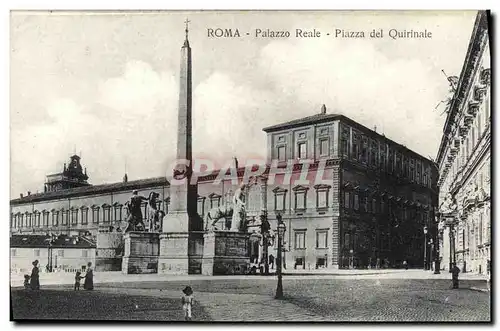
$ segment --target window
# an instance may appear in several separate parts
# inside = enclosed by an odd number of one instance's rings
[[[344,208],[350,208],[350,192],[344,192]]]
[[[306,159],[307,157],[307,147],[306,142],[299,142],[298,145],[298,150],[297,148],[298,154],[298,158],[302,159]]]
[[[317,209],[328,208],[329,204],[328,203],[329,192],[330,186],[328,185],[315,185],[314,187],[316,190],[316,201],[317,201],[316,205]]]
[[[354,159],[358,159],[359,148],[358,141],[358,137],[357,135],[353,133],[352,144],[352,153],[351,157]]]
[[[477,116],[477,127],[478,141],[481,138],[482,134],[482,120],[481,113],[478,113]]]
[[[361,154],[360,161],[366,164],[368,161],[368,142],[366,137],[363,137],[362,139]]]
[[[36,211],[35,210],[34,217],[34,222],[36,227],[40,227],[41,226],[40,217],[40,212]]]
[[[395,155],[396,159],[395,170],[397,174],[401,174],[402,172],[402,166],[401,157],[401,153],[397,152],[396,153]]]
[[[479,215],[479,238],[478,245],[484,244],[483,243],[483,230],[484,232],[483,223],[483,215],[481,212]]]
[[[328,156],[329,154],[329,140],[327,139],[321,139],[320,142],[320,156]]]
[[[295,231],[295,249],[305,249],[305,231],[301,231]]]
[[[82,257],[87,258],[88,256],[88,251],[86,250],[82,250]]]
[[[350,248],[351,246],[351,237],[349,232],[345,232],[347,233],[344,233],[344,237],[343,246],[345,248]]]
[[[410,181],[414,181],[415,179],[415,161],[414,159],[410,159],[409,172],[409,177]]]
[[[354,194],[354,205],[353,203],[354,210],[359,210],[359,198],[358,194]]]
[[[221,195],[219,195],[215,193],[211,193],[209,196],[210,202],[210,209],[221,206],[220,205]]]
[[[32,214],[30,213],[26,213],[27,227],[32,227]]]
[[[388,169],[389,173],[393,173],[394,171],[394,151],[390,149],[389,148],[388,159]]]
[[[316,268],[326,268],[327,266],[327,258],[326,256],[324,257],[317,257],[316,262]]]
[[[372,141],[371,144],[371,149],[370,164],[372,167],[376,167],[377,166],[378,158],[378,145],[376,141]]]
[[[94,224],[98,224],[99,222],[99,209],[101,209],[97,206],[94,206],[92,209],[93,222]]]
[[[68,224],[68,219],[67,221],[66,213],[64,209],[63,209],[60,211],[61,219],[61,224],[65,226],[66,225]],[[56,225],[59,221],[58,219],[59,217],[59,213],[58,211],[54,211],[56,212],[53,212],[53,226],[56,221]],[[54,220],[55,217],[55,221]]]
[[[273,189],[274,197],[274,209],[278,211],[282,211],[285,210],[286,200],[286,196],[287,190],[282,188],[277,187]]]
[[[373,198],[372,201],[372,213],[377,213],[377,202],[375,198]]]
[[[382,144],[380,147],[380,167],[384,172],[386,169],[386,150],[385,152],[386,147],[385,144]]]
[[[82,207],[81,212],[82,215],[81,224],[84,225],[88,224],[88,208],[86,207]]]
[[[341,155],[346,158],[350,157],[349,156],[349,145],[350,135],[350,131],[348,128],[344,128],[342,129],[341,140]]]
[[[11,256],[13,257],[17,256],[17,250],[15,249],[11,249]]]
[[[367,197],[364,198],[365,210],[366,212],[371,213],[372,211],[372,203],[371,199],[370,199]]]
[[[328,231],[326,230],[320,230],[316,232],[316,248],[322,249],[328,247],[327,244]]]
[[[466,155],[467,159],[469,157],[470,147],[470,141],[469,137],[467,137],[466,142]]]
[[[42,213],[43,224],[47,226],[49,225],[49,212],[44,210]],[[57,224],[54,225],[57,226]]]
[[[102,206],[103,210],[103,222],[105,223],[109,223],[111,219],[111,214],[110,212],[111,206],[108,205],[104,205]],[[147,215],[146,214],[144,211],[143,216]]]
[[[417,161],[416,166],[416,183],[419,184],[420,184],[421,180],[421,165],[419,161]]]
[[[36,257],[40,257],[40,250],[39,249],[35,249],[34,252],[34,256]]]
[[[77,225],[78,223],[78,210],[76,209],[72,209],[71,212],[71,224],[73,225]]]
[[[277,148],[277,152],[278,160],[281,161],[286,161],[286,147],[284,146],[278,146]]]
[[[198,196],[197,203],[197,210],[199,215],[204,215],[204,210],[205,200],[206,198],[202,196]]]
[[[306,208],[306,197],[308,188],[299,185],[293,189],[295,193],[295,210],[305,210]]]
[[[475,131],[474,127],[471,127],[471,146],[474,147],[476,142],[476,138]],[[473,149],[474,148],[470,149],[473,150]]]
[[[60,257],[64,257],[64,250],[58,250],[57,256],[58,255]]]

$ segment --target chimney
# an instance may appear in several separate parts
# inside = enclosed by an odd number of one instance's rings
[[[20,194],[20,198],[23,198],[23,194],[21,192]]]
[[[377,132],[377,126],[375,124],[374,129],[374,131]]]
[[[31,195],[31,191],[28,191],[27,194],[29,197]]]
[[[324,103],[321,108],[321,114],[324,114],[322,115],[326,114],[326,106]]]
[[[233,167],[236,169],[238,169],[238,161],[236,157],[233,157]]]
[[[128,177],[126,173],[125,174],[123,178],[123,182],[126,183],[128,182]]]

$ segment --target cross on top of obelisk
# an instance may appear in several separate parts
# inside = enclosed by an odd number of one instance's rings
[[[186,40],[188,39],[188,24],[192,21],[188,21],[190,20],[186,18],[185,22],[184,20],[185,26]]]

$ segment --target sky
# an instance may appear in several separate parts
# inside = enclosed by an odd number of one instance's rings
[[[10,22],[10,93],[11,195],[16,198],[21,193],[42,191],[46,175],[62,171],[63,165],[75,151],[80,157],[93,185],[121,181],[126,170],[129,180],[170,175],[176,144],[180,49],[184,40],[184,19],[190,19],[189,40],[192,48],[193,76],[193,157],[210,158],[220,166],[233,157],[243,160],[266,157],[266,136],[262,128],[289,120],[319,113],[322,104],[326,105],[328,113],[342,114],[370,128],[377,127],[377,131],[427,157],[434,157],[438,149],[445,119],[444,108],[434,109],[448,94],[448,83],[441,70],[450,75],[460,75],[476,13],[472,11],[356,12],[292,12],[181,12],[12,12]],[[432,39],[392,39],[387,36],[388,29],[430,31]],[[336,29],[368,34],[372,29],[384,29],[385,38],[333,38]],[[290,30],[291,38],[254,38],[254,29]],[[209,38],[209,28],[238,29],[243,38]],[[296,28],[322,31],[322,38],[295,38]]]

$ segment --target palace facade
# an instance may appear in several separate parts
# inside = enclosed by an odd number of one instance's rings
[[[412,267],[421,267],[424,263],[424,237],[423,228],[429,225],[434,217],[433,197],[436,193],[437,174],[430,160],[342,115],[328,114],[324,105],[320,112],[311,116],[265,128],[268,139],[267,151],[268,163],[258,177],[258,181],[247,189],[247,218],[257,217],[262,211],[266,210],[272,229],[276,228],[276,213],[282,214],[287,228],[284,253],[284,265],[288,268],[357,268],[399,266],[405,259]],[[142,196],[148,196],[150,192],[160,193],[158,208],[168,214],[170,185],[165,177],[128,181],[126,174],[122,182],[102,185],[76,185],[70,189],[54,186],[42,193],[32,194],[11,200],[11,230],[13,234],[53,234],[84,237],[97,243],[97,271],[99,267],[99,258],[111,257],[99,239],[102,233],[119,234],[122,230],[125,214],[124,205],[136,188]],[[198,214],[203,218],[210,209],[231,202],[238,183],[228,177],[218,182],[219,171],[201,175],[198,180]],[[72,155],[70,162],[76,169],[65,174],[64,181],[69,183],[76,182],[82,178],[80,159]],[[246,168],[235,165],[239,181],[243,179]],[[427,249],[427,262],[432,259],[431,250]],[[145,203],[142,217],[146,218],[147,207]],[[276,246],[268,252],[276,256]]]
[[[450,103],[437,158],[439,169],[439,206],[441,218],[439,219],[440,253],[444,268],[449,270],[454,262],[465,272],[486,273],[491,257],[491,144],[491,72],[488,21],[488,12],[480,11],[477,16],[460,76]]]

